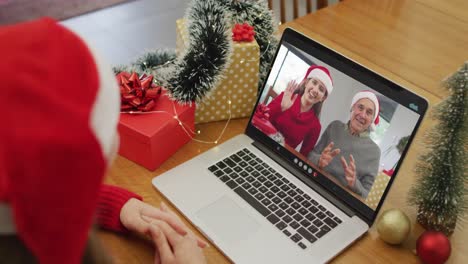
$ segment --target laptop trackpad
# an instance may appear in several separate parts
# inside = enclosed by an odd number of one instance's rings
[[[249,235],[251,235],[259,229],[260,225],[240,207],[232,200],[228,196],[224,196],[213,203],[203,208],[196,212],[196,216],[202,220],[206,226],[212,230],[215,234],[225,242],[232,245],[244,239]]]

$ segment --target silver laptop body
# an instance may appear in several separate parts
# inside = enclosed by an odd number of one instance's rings
[[[325,263],[365,234],[374,220],[395,177],[391,176],[378,201],[372,206],[364,199],[358,199],[346,190],[323,177],[310,164],[252,125],[251,119],[244,134],[239,135],[154,178],[152,182],[156,189],[163,195],[234,263]],[[357,89],[372,89],[394,106],[393,119],[402,113],[409,116],[413,123],[405,125],[405,129],[398,129],[397,120],[389,119],[387,132],[380,136],[380,144],[388,137],[400,136],[397,131],[404,130],[411,141],[427,108],[425,100],[295,31],[286,28],[282,38],[265,87],[281,86],[281,80],[296,72],[304,72],[310,64],[323,65],[330,69],[334,80],[335,90],[323,105],[321,122],[337,118],[326,116],[327,109],[340,108],[344,121],[349,112],[348,106],[343,106],[330,100],[352,101],[349,97],[341,98],[339,79]],[[408,145],[395,161],[384,155],[389,152],[386,146],[379,145],[382,151],[381,160],[394,161],[393,170],[397,171],[409,146]],[[267,92],[265,88],[260,93],[258,103],[264,102]],[[293,194],[286,207],[284,194]],[[385,170],[383,165],[379,170],[380,176]],[[327,125],[322,123],[322,133]],[[277,196],[281,191],[283,196]]]

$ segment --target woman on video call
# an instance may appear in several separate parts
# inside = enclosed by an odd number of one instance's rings
[[[350,120],[346,123],[336,120],[330,123],[321,137],[319,142],[308,156],[308,159],[321,168],[328,172],[340,182],[362,197],[366,198],[372,186],[378,171],[380,156],[380,150],[378,146],[370,137],[370,132],[375,130],[375,126],[379,123],[379,102],[375,94],[369,91],[360,91],[354,95],[351,105],[350,116]],[[341,158],[334,157],[341,153]]]
[[[280,94],[271,101],[268,106],[270,110],[270,121],[275,127],[284,137],[286,144],[295,148],[302,142],[300,153],[306,155],[314,148],[321,130],[321,125],[319,120],[319,116],[323,101],[329,96],[333,89],[333,83],[328,69],[321,66],[313,65],[309,67],[304,78],[299,84],[294,80],[289,82],[285,91]]]

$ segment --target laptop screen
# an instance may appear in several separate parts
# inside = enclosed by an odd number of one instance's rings
[[[398,170],[408,147],[427,108],[427,102],[418,96],[323,46],[287,28],[279,45],[273,64],[250,121],[247,131],[283,156],[287,161],[300,170],[307,177],[301,177],[305,183],[318,182],[341,200],[353,207],[362,215],[372,222]]]

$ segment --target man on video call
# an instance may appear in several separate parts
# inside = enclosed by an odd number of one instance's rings
[[[308,154],[308,159],[333,176],[342,184],[360,196],[366,198],[372,186],[378,172],[380,157],[380,150],[378,146],[370,137],[370,132],[374,130],[379,121],[379,103],[375,94],[369,91],[360,91],[354,95],[351,105],[350,116],[350,120],[346,123],[336,120],[330,123],[324,132],[315,148]],[[335,157],[340,153],[342,157]]]

